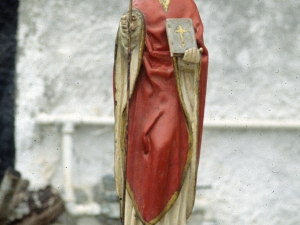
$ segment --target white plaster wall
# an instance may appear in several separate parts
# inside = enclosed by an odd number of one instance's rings
[[[118,20],[127,7],[127,2],[112,0],[71,1],[53,0],[21,0],[19,10],[17,75],[16,126],[17,165],[26,178],[30,179],[33,187],[38,187],[50,182],[60,189],[62,188],[61,146],[59,126],[38,127],[34,119],[39,113],[58,114],[66,114],[71,113],[94,116],[113,116],[112,85],[112,72],[114,40],[117,29]],[[263,120],[299,120],[300,70],[300,18],[298,14],[300,2],[294,0],[285,2],[279,1],[240,1],[196,0],[205,28],[205,41],[210,53],[209,74],[205,120],[212,121],[230,119],[238,122],[251,119]],[[211,189],[198,191],[198,195],[211,215],[210,219],[219,224],[250,224],[267,225],[274,224],[295,225],[300,223],[300,193],[299,189],[300,131],[274,130],[263,130],[205,129],[204,134],[198,181],[198,185],[212,185]],[[113,172],[113,128],[86,126],[76,128],[74,153],[75,173],[75,186],[89,192],[95,185],[99,184],[102,176]]]
[[[47,126],[42,128],[36,125],[35,118],[39,113],[56,114],[74,114],[92,116],[113,116],[112,85],[112,72],[114,37],[117,30],[118,17],[122,12],[121,5],[116,1],[92,1],[88,3],[81,1],[39,1],[25,0],[20,2],[19,15],[19,30],[18,35],[19,45],[17,69],[18,73],[17,82],[16,144],[18,149],[17,166],[24,174],[32,180],[33,185],[43,186],[54,174],[60,184],[62,170],[55,166],[60,163],[60,127]],[[93,184],[97,183],[103,174],[112,173],[112,153],[113,149],[112,128],[90,127],[77,127],[75,135],[74,163],[76,163],[76,183]],[[103,129],[110,134],[103,133]]]
[[[300,70],[300,29],[298,11],[300,7],[299,1],[289,1],[284,4],[280,1],[204,1],[202,18],[206,28],[206,42],[210,51],[210,68],[205,119],[214,121],[229,119],[236,121],[252,120],[299,121]],[[202,197],[208,200],[211,209],[218,224],[256,224],[260,225],[279,224],[299,225],[300,195],[299,187],[300,183],[300,169],[299,165],[300,153],[300,130],[293,131],[281,130],[236,130],[232,129],[216,130],[206,129],[204,133],[198,180],[198,184],[212,184],[212,189],[197,192]],[[197,2],[201,10],[200,1]]]

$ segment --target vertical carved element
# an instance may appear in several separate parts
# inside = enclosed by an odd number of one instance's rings
[[[165,12],[169,11],[168,10],[169,4],[170,4],[170,0],[159,0],[159,1],[163,7]]]

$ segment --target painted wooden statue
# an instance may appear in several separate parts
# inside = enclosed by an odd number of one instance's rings
[[[121,216],[124,224],[129,225],[155,224],[160,225],[184,225],[192,210],[194,202],[197,172],[200,150],[204,112],[208,62],[208,53],[203,41],[203,28],[197,7],[193,0],[134,0],[133,5],[131,23],[128,27],[129,12],[125,13],[121,19],[116,41],[114,73],[115,121],[115,172],[116,186],[121,205]],[[172,54],[169,46],[172,42],[166,31],[166,21],[170,18],[186,18],[191,19],[191,26],[194,33],[196,48],[187,49],[182,55]],[[187,29],[182,25],[175,25],[174,36],[178,35],[181,45],[185,46],[185,33]],[[131,59],[128,63],[128,32],[131,36]],[[129,80],[127,77],[128,65],[130,65],[129,72]],[[130,85],[128,92],[127,85],[128,79]]]

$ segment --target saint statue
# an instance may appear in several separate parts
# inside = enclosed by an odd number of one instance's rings
[[[116,188],[120,199],[121,213],[125,225],[185,225],[187,219],[192,211],[195,197],[196,181],[203,125],[208,63],[208,53],[203,41],[203,28],[197,7],[194,0],[136,0],[133,2],[132,19],[129,27],[128,23],[129,13],[127,12],[122,16],[116,40],[114,72],[115,124],[115,170]],[[188,49],[181,55],[171,56],[168,37],[166,31],[166,20],[170,18],[187,18],[192,20],[191,26],[194,32],[197,48]],[[131,29],[131,60],[128,64],[128,29]],[[178,34],[183,42],[185,30],[183,26],[178,26]],[[127,70],[130,63],[130,88],[127,92]]]

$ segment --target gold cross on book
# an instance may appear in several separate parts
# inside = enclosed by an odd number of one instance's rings
[[[180,34],[181,41],[182,43],[180,44],[184,47],[186,45],[185,42],[184,35],[182,35],[188,31],[186,29],[185,31],[181,25],[179,25],[177,30],[175,30],[175,32]]]

